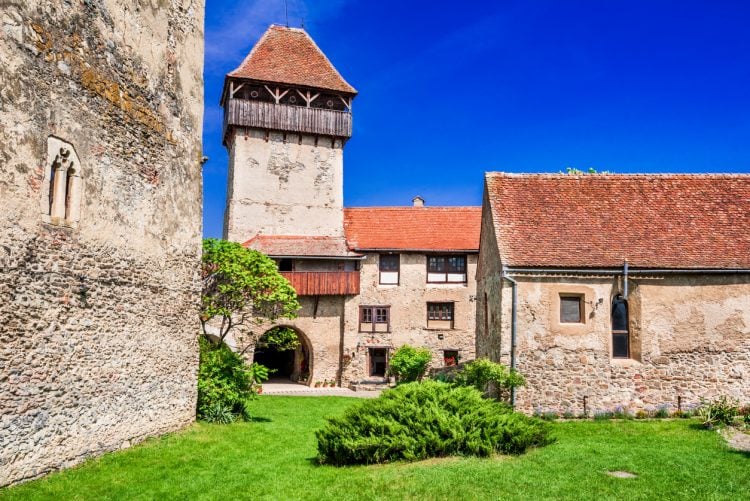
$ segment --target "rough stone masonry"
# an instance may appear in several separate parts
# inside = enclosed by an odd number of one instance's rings
[[[183,427],[195,418],[199,285],[197,275],[201,236],[201,130],[203,103],[203,0],[141,0],[123,3],[113,0],[0,0],[0,295],[0,487],[77,463],[92,455],[130,445],[146,437]]]

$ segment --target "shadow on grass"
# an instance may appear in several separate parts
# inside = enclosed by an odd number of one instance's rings
[[[735,454],[743,457],[747,459],[750,459],[750,451],[747,451],[735,449],[730,448],[729,451],[733,454]]]
[[[272,419],[266,417],[258,416],[252,416],[248,422],[257,423],[265,423],[272,422]]]

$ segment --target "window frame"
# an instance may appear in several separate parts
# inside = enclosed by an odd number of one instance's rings
[[[378,263],[378,285],[391,285],[400,286],[400,254],[396,253],[387,253],[385,254],[379,254]],[[396,283],[384,283],[382,279],[382,275],[383,271],[382,266],[382,261],[383,257],[395,258],[396,262],[396,268],[395,273],[397,274],[397,278]],[[393,272],[393,270],[388,270],[385,272]]]
[[[572,293],[559,293],[559,300],[560,305],[559,310],[559,323],[562,325],[578,325],[585,324],[585,316],[584,295]],[[576,299],[578,302],[578,321],[570,321],[564,320],[563,311],[563,299]]]
[[[460,350],[456,349],[444,349],[442,350],[443,356],[443,366],[446,367],[454,366],[458,365],[460,358]],[[447,364],[446,361],[449,357],[446,355],[449,353],[455,353],[454,359],[454,363],[450,365]]]
[[[461,284],[466,285],[468,282],[468,254],[426,254],[426,283],[431,284]],[[452,258],[463,258],[463,281],[448,281],[448,274],[458,274],[458,273],[449,269],[449,260]],[[444,267],[444,271],[432,272],[430,270],[430,258],[443,259]],[[429,276],[431,275],[444,274],[445,278],[444,280],[431,280]]]
[[[428,301],[426,304],[426,325],[428,329],[433,329],[450,330],[455,328],[455,302],[451,301]],[[430,306],[441,306],[444,305],[449,305],[450,319],[438,318],[430,318]],[[441,322],[450,321],[450,328],[430,327],[430,321],[434,321]],[[440,316],[443,314],[442,310],[439,310]]]
[[[631,359],[630,334],[629,309],[628,300],[625,299],[619,294],[613,298],[611,305],[610,318],[611,336],[612,346],[611,355],[613,359]],[[614,305],[619,302],[625,305],[625,322],[626,330],[614,330],[614,313],[615,312]],[[625,336],[626,355],[615,355],[615,336],[624,336]]]
[[[379,332],[384,332],[391,333],[391,326],[390,305],[359,305],[359,315],[358,332],[374,333]],[[380,309],[384,310],[386,319],[382,322],[378,322],[378,310]],[[379,324],[387,324],[387,331],[379,331],[374,327]],[[365,312],[369,310],[370,321],[365,322]],[[369,324],[372,328],[369,330],[362,330],[363,324]]]

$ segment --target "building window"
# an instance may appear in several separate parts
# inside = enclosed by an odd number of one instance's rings
[[[630,358],[629,345],[629,329],[628,306],[627,302],[622,296],[617,295],[612,304],[612,350],[613,358]]]
[[[560,323],[583,323],[583,297],[579,295],[560,295]]]
[[[379,283],[385,285],[399,285],[400,258],[400,254],[381,254],[379,257]]]
[[[289,272],[294,271],[294,269],[293,260],[288,258],[282,258],[278,260],[278,267],[279,271],[284,272]]]
[[[431,302],[427,304],[427,328],[446,329],[452,329],[454,325],[454,303],[450,302],[443,302],[439,303]]]
[[[360,306],[360,332],[390,332],[390,306]]]
[[[385,377],[387,366],[387,362],[388,348],[368,348],[369,362],[369,375],[377,377]]]
[[[458,364],[459,360],[459,354],[458,350],[443,350],[444,366],[453,366]]]
[[[450,255],[446,256],[427,256],[427,283],[467,283],[466,259],[465,255]]]

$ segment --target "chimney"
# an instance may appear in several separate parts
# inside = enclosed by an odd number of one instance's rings
[[[424,207],[425,203],[425,201],[421,196],[417,195],[412,199],[413,205],[413,207]]]

